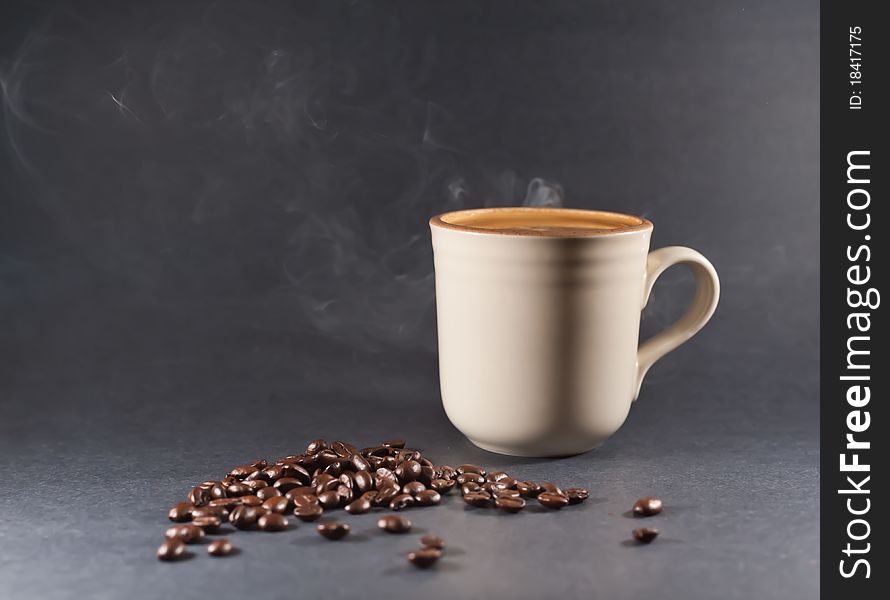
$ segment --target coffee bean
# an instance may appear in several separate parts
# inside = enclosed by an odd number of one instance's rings
[[[341,458],[346,458],[357,452],[357,449],[340,441],[336,441],[331,444],[331,450]]]
[[[262,474],[262,478],[271,483],[273,483],[279,479],[283,477],[282,468],[280,465],[274,465],[263,469]]]
[[[318,502],[325,508],[334,508],[340,505],[341,500],[341,496],[334,490],[328,490],[318,495]]]
[[[456,483],[452,480],[438,478],[432,480],[430,487],[435,490],[441,493],[441,494],[445,494],[451,491],[455,487]]]
[[[314,488],[309,486],[299,486],[301,487],[294,488],[285,493],[285,496],[293,502],[295,502],[295,497],[305,495],[314,497],[315,495]]]
[[[370,465],[366,459],[359,454],[355,454],[350,457],[350,460],[355,472],[362,471],[366,471],[370,469]]]
[[[410,482],[418,478],[421,473],[421,466],[418,461],[409,460],[399,464],[396,468],[395,474],[402,483]]]
[[[542,491],[562,495],[563,491],[553,482],[546,482],[541,484]]]
[[[267,486],[256,491],[255,495],[259,498],[264,501],[268,500],[269,498],[281,496],[283,495],[281,491],[271,486]]]
[[[410,530],[412,526],[411,521],[404,517],[393,515],[388,515],[380,518],[377,522],[377,527],[390,533],[404,533]]]
[[[588,499],[589,495],[589,491],[585,488],[579,487],[573,487],[565,490],[565,494],[569,500],[569,504],[578,504]]]
[[[284,495],[270,498],[263,502],[262,506],[266,511],[283,514],[287,511],[290,506],[290,501]]]
[[[187,544],[196,543],[204,539],[204,530],[199,526],[191,524],[179,525],[168,528],[165,535],[169,539],[175,539]]]
[[[246,506],[242,506],[234,507],[229,516],[229,520],[232,525],[239,529],[248,529],[257,523],[260,516],[265,513],[260,507]]]
[[[339,540],[346,536],[350,532],[350,527],[348,524],[337,522],[333,522],[329,523],[324,523],[317,525],[316,530],[322,536],[330,540]]]
[[[405,440],[396,438],[381,442],[382,447],[399,449],[404,448],[406,444]]]
[[[241,505],[248,506],[261,506],[264,501],[255,495],[246,495],[239,498]]]
[[[233,477],[237,479],[242,479],[251,473],[257,470],[252,464],[239,465],[241,466],[236,467],[229,471],[228,476]]]
[[[633,506],[633,513],[637,516],[652,516],[661,513],[663,509],[663,504],[660,498],[652,496],[646,496],[636,501]]]
[[[510,489],[506,489],[504,490],[498,490],[493,493],[494,498],[520,498],[521,496],[518,490]]]
[[[484,508],[491,506],[491,496],[486,492],[479,491],[481,492],[472,492],[464,495],[463,498],[464,502],[472,506]]]
[[[340,499],[340,505],[344,506],[352,501],[354,497],[352,487],[340,484],[335,491]]]
[[[353,484],[355,489],[362,493],[369,491],[374,487],[374,479],[368,470],[358,470],[353,476]]]
[[[248,493],[251,494],[260,489],[268,486],[267,482],[261,479],[256,479],[252,480],[245,480],[240,483],[249,489]]]
[[[199,507],[207,505],[212,498],[208,489],[199,487],[194,487],[189,493],[187,497],[188,501],[195,506]]]
[[[212,499],[226,498],[227,491],[225,486],[220,483],[216,483],[210,489],[210,494]]]
[[[456,481],[458,485],[463,485],[467,483],[474,483],[481,486],[485,481],[484,477],[480,474],[473,472],[466,472],[468,473],[463,473],[457,476]]]
[[[522,497],[537,497],[543,490],[539,485],[531,481],[517,481],[516,488]]]
[[[438,505],[441,501],[441,495],[437,491],[429,489],[430,490],[423,490],[415,496],[416,501],[423,506],[429,506]]]
[[[373,504],[379,506],[388,506],[392,499],[399,495],[399,487],[396,485],[385,485],[377,489],[377,494]]]
[[[434,565],[442,555],[442,552],[438,548],[427,547],[417,551],[407,554],[407,560],[416,567],[425,569]]]
[[[215,516],[222,519],[230,512],[224,507],[207,505],[203,507],[195,508],[191,511],[192,520],[209,516]]]
[[[461,494],[465,496],[470,493],[473,493],[483,491],[481,486],[477,483],[473,482],[469,482],[461,485]]]
[[[430,486],[435,473],[433,468],[429,466],[421,464],[421,472],[417,479],[421,483],[428,487]]]
[[[324,511],[321,506],[317,504],[298,506],[294,510],[293,514],[303,521],[309,522],[317,519],[322,515]]]
[[[319,502],[318,497],[313,494],[302,494],[290,498],[291,502],[297,507],[312,506],[319,506]]]
[[[364,514],[370,512],[372,505],[371,500],[364,496],[362,496],[345,506],[346,513],[355,514]]]
[[[442,550],[445,546],[444,541],[440,537],[430,534],[428,534],[421,537],[420,542],[423,547],[427,547]]]
[[[326,442],[322,439],[316,439],[309,443],[306,450],[306,454],[315,454],[327,448]]]
[[[192,521],[192,525],[200,528],[209,533],[216,532],[219,528],[222,522],[221,518],[216,516],[206,516]]]
[[[553,509],[559,509],[569,504],[569,501],[567,497],[561,494],[546,491],[540,493],[537,497],[538,502],[545,507]]]
[[[423,484],[418,481],[412,481],[405,484],[402,488],[402,493],[406,493],[416,497],[420,492],[422,492],[427,488]]]
[[[390,470],[386,468],[378,468],[374,475],[375,486],[378,490],[387,485],[392,485],[399,486],[399,481],[395,474]]]
[[[213,541],[208,545],[207,550],[209,555],[217,557],[228,556],[233,552],[234,548],[230,540],[224,538],[220,538]]]
[[[229,497],[233,498],[237,498],[239,496],[245,496],[251,492],[251,488],[248,487],[242,483],[234,483],[227,488],[226,489],[226,493]],[[263,484],[264,486],[266,482],[264,480]]]
[[[335,490],[340,484],[339,479],[328,473],[321,473],[312,479],[312,483],[316,495],[319,495],[326,491]]]
[[[184,522],[191,519],[191,512],[194,507],[190,502],[179,502],[169,509],[168,513],[168,517],[171,521],[178,522]]]
[[[457,475],[468,473],[476,473],[484,477],[486,474],[486,470],[482,467],[477,465],[471,464],[462,464],[456,469]],[[480,484],[483,482],[479,482]]]
[[[657,537],[659,533],[659,529],[645,527],[643,528],[638,528],[634,529],[632,533],[634,538],[639,542],[647,544],[653,541]]]
[[[182,559],[186,556],[186,549],[184,544],[180,541],[176,539],[168,539],[156,550],[156,555],[159,560],[166,561],[174,561]]]
[[[301,482],[297,478],[291,477],[284,477],[275,481],[273,487],[279,490],[280,492],[285,493],[291,490],[302,486]]]
[[[398,511],[408,507],[415,503],[415,499],[411,495],[407,494],[399,494],[392,498],[389,504],[389,509],[394,511]]]
[[[276,532],[285,530],[288,526],[288,519],[281,514],[277,513],[266,513],[259,517],[257,524],[260,529],[269,532]]]
[[[508,513],[516,513],[525,508],[526,504],[525,500],[519,497],[498,497],[495,501],[496,507]]]
[[[228,510],[243,503],[240,497],[238,498],[225,498],[215,499],[210,501],[207,506],[210,507],[221,507]]]
[[[455,468],[447,465],[441,467],[440,478],[448,480],[453,480],[457,476],[457,472]]]

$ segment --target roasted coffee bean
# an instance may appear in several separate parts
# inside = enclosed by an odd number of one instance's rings
[[[227,494],[227,489],[220,483],[215,483],[210,489],[210,494],[212,499],[217,499],[226,498]]]
[[[156,550],[156,555],[159,560],[166,561],[174,561],[182,559],[186,556],[186,549],[184,543],[176,539],[168,539]]]
[[[277,496],[265,500],[262,505],[263,509],[273,513],[284,514],[290,507],[290,502],[285,496]]]
[[[428,489],[420,492],[415,496],[416,501],[422,506],[429,506],[438,505],[441,501],[441,495],[435,490]]]
[[[262,478],[268,482],[273,483],[279,479],[283,477],[282,468],[280,465],[274,465],[263,469],[262,474]]]
[[[257,523],[260,516],[264,514],[263,508],[242,505],[234,508],[229,515],[229,520],[232,525],[239,529],[248,529]]]
[[[516,488],[522,497],[537,497],[543,490],[539,485],[531,481],[517,481]]]
[[[285,493],[285,496],[289,498],[293,503],[296,496],[306,495],[311,496],[315,496],[314,488],[307,486],[299,486],[301,487],[294,488]]]
[[[403,533],[407,532],[411,529],[412,525],[411,521],[404,517],[393,515],[388,515],[380,518],[377,522],[377,527],[390,533]]]
[[[494,471],[486,474],[485,479],[488,482],[494,482],[502,480],[510,476],[506,472],[502,471]]]
[[[430,487],[433,489],[441,493],[441,494],[445,494],[449,492],[454,488],[456,484],[454,481],[440,478],[436,479],[432,479]]]
[[[406,493],[415,496],[426,489],[424,485],[418,481],[412,481],[405,484],[402,488],[402,493]]]
[[[437,536],[430,534],[428,534],[421,537],[420,542],[423,547],[436,548],[434,549],[442,550],[445,546],[443,539]]]
[[[390,470],[386,468],[378,468],[374,475],[375,486],[378,490],[388,485],[394,485],[398,486],[399,482],[397,476]]]
[[[589,491],[585,488],[579,487],[573,487],[565,490],[565,494],[569,500],[569,504],[578,504],[588,499],[589,495]]]
[[[480,492],[472,492],[464,495],[463,498],[464,502],[472,506],[483,508],[491,506],[491,496],[486,492],[478,491]]]
[[[353,484],[355,489],[362,493],[369,491],[374,487],[374,479],[368,470],[358,470],[353,477]]]
[[[209,501],[208,507],[221,507],[226,509],[230,509],[238,505],[242,504],[241,498],[220,498]]]
[[[197,543],[203,539],[205,534],[202,528],[193,524],[189,524],[185,525],[178,525],[168,528],[165,535],[169,539],[175,539],[187,544]]]
[[[339,479],[328,473],[320,473],[312,480],[316,495],[320,495],[321,493],[335,489],[340,484]]]
[[[395,473],[401,483],[406,483],[415,480],[421,474],[421,466],[417,461],[409,460],[399,464],[396,468]]]
[[[447,465],[441,467],[440,476],[443,479],[451,480],[455,479],[458,473],[455,468]]]
[[[339,540],[346,536],[350,532],[350,527],[348,524],[337,522],[333,522],[329,523],[324,523],[317,525],[316,530],[322,536],[330,540]]]
[[[320,506],[318,497],[313,494],[300,494],[302,495],[297,495],[290,498],[291,502],[297,507],[310,506]]]
[[[521,496],[518,490],[510,489],[506,489],[504,490],[498,490],[494,492],[493,496],[496,498],[520,498]]]
[[[340,499],[340,505],[345,505],[349,503],[353,500],[354,496],[353,492],[351,488],[345,485],[340,485],[335,491]]]
[[[269,498],[281,496],[283,495],[281,491],[271,486],[267,486],[256,491],[255,495],[264,501],[269,499]]]
[[[194,507],[190,502],[179,502],[169,509],[168,513],[168,517],[171,521],[178,522],[184,522],[191,519],[191,512]]]
[[[382,458],[379,468],[385,468],[391,471],[395,470],[399,463],[395,456],[387,456]]]
[[[255,495],[246,495],[239,498],[241,505],[248,506],[261,506],[264,501]]]
[[[213,541],[208,545],[207,550],[209,555],[217,557],[228,556],[233,552],[234,548],[230,540],[224,538],[220,538]]]
[[[421,468],[421,472],[417,479],[420,482],[429,487],[434,477],[434,469],[431,467],[422,464]]]
[[[468,473],[475,473],[479,474],[484,477],[486,474],[486,470],[482,467],[477,465],[471,464],[463,464],[456,468],[457,475]]]
[[[496,507],[508,513],[516,513],[526,507],[526,501],[519,497],[498,497],[495,501]]]
[[[192,525],[199,527],[206,532],[212,533],[218,530],[222,522],[221,517],[211,516],[206,516],[192,521]]]
[[[553,482],[546,482],[541,484],[542,491],[562,495],[563,491]]]
[[[351,452],[350,446],[340,441],[336,441],[331,444],[331,450],[341,458],[347,458],[356,452]]]
[[[500,490],[495,482],[486,482],[481,485],[481,490],[493,495]]]
[[[637,528],[633,530],[632,534],[635,539],[640,542],[647,544],[653,541],[657,537],[659,533],[659,529],[645,527],[643,528]]]
[[[340,505],[341,501],[341,496],[334,490],[328,490],[318,495],[318,502],[325,508],[334,508]]]
[[[398,511],[407,508],[415,503],[415,499],[411,495],[407,494],[399,494],[392,498],[389,504],[389,509],[394,511]]]
[[[327,445],[324,439],[316,439],[309,443],[306,450],[306,454],[316,454],[321,451],[327,449]]]
[[[200,518],[208,516],[214,516],[224,518],[229,512],[225,507],[209,505],[192,509],[191,514],[192,519]]]
[[[245,496],[251,493],[252,489],[241,483],[234,483],[227,488],[226,489],[226,494],[231,498],[236,498],[240,496]],[[262,483],[265,485],[265,482]]]
[[[302,486],[301,482],[297,479],[293,477],[284,477],[275,481],[273,487],[279,490],[280,492],[285,493],[291,490]]]
[[[538,502],[545,507],[553,509],[559,509],[569,504],[568,498],[564,495],[545,491],[540,493],[537,497]]]
[[[484,477],[480,474],[473,472],[466,472],[468,473],[463,473],[457,476],[456,481],[458,485],[463,485],[467,483],[474,483],[480,486],[485,483]]]
[[[188,501],[195,506],[199,507],[207,505],[212,498],[208,489],[199,487],[194,487],[189,493],[187,497]]]
[[[260,489],[268,486],[267,482],[261,479],[257,479],[253,480],[245,480],[240,483],[248,488],[248,493],[251,494]]]
[[[363,514],[367,513],[371,510],[372,504],[371,500],[364,496],[361,496],[345,506],[346,513],[355,514]]]
[[[319,504],[312,504],[308,505],[298,506],[294,510],[293,514],[301,520],[309,522],[318,519],[324,512],[322,508]]]
[[[461,485],[461,494],[464,495],[477,492],[483,491],[481,486],[477,483],[473,482],[469,482]]]
[[[434,565],[442,555],[441,550],[431,547],[426,547],[418,551],[412,552],[407,555],[407,560],[416,567],[425,569]]]
[[[397,485],[385,485],[377,489],[377,494],[373,504],[379,506],[388,506],[392,499],[398,495],[400,490]]]
[[[337,478],[340,476],[343,471],[343,462],[338,460],[328,465],[324,468],[323,472]]]
[[[266,513],[259,517],[257,523],[258,527],[264,531],[271,532],[276,532],[285,530],[288,526],[288,519],[281,514],[277,513]]]
[[[338,454],[328,449],[320,452],[315,456],[315,463],[322,469],[336,462],[340,462],[341,458]]]
[[[252,463],[252,466],[257,469],[262,469],[269,465],[268,464],[267,460],[263,459],[258,459]]]
[[[364,457],[359,454],[353,454],[350,459],[355,472],[362,471],[366,471],[370,469],[370,465]]]
[[[382,447],[399,449],[403,448],[407,445],[404,439],[394,438],[381,443]]]
[[[257,470],[252,464],[244,464],[246,465],[241,465],[234,468],[228,473],[228,476],[233,477],[237,479],[242,479],[251,473]]]
[[[652,496],[646,496],[636,501],[633,506],[633,513],[637,516],[652,516],[661,513],[663,509],[663,504],[660,498]]]
[[[266,477],[262,470],[258,469],[253,471],[245,477],[243,481],[247,481],[260,480],[266,481]]]

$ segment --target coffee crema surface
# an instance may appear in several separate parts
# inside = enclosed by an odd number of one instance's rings
[[[440,225],[451,228],[495,234],[562,237],[591,236],[643,229],[652,226],[649,222],[638,217],[611,212],[558,208],[504,207],[460,211],[444,214],[434,218]]]

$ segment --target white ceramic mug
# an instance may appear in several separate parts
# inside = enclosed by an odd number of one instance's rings
[[[597,447],[620,428],[638,394],[643,377],[654,362],[690,338],[711,318],[719,299],[719,280],[711,263],[699,253],[686,247],[669,247],[649,252],[652,223],[642,218],[607,212],[550,208],[490,208],[446,213],[430,219],[435,265],[440,381],[444,409],[452,423],[476,445],[492,452],[522,456],[559,456],[581,453]],[[676,323],[639,345],[640,317],[654,283],[665,268],[683,263],[692,269],[697,287],[691,306]]]

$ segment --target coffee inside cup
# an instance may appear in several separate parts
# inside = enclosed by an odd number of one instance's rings
[[[484,233],[495,233],[513,235],[532,235],[558,237],[568,237],[594,235],[642,228],[648,225],[647,221],[638,217],[616,213],[576,209],[556,208],[505,207],[458,211],[438,216],[441,224],[447,227]]]

